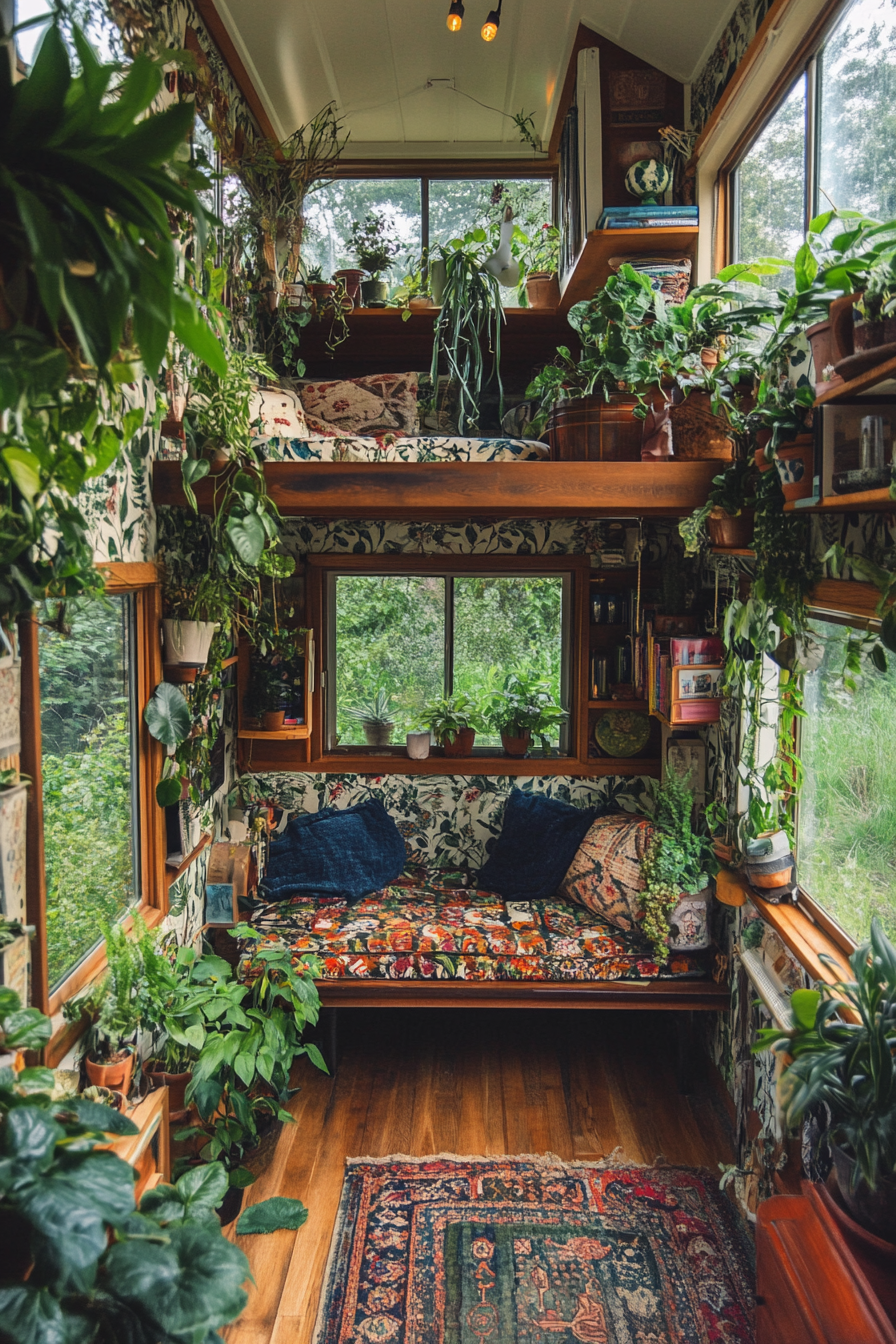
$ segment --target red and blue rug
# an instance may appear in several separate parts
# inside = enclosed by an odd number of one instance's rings
[[[640,1344],[752,1344],[755,1291],[751,1244],[743,1224],[711,1173],[691,1168],[566,1164],[550,1157],[446,1158],[349,1159],[318,1321],[316,1344]]]

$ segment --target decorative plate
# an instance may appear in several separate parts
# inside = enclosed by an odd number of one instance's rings
[[[607,712],[598,719],[594,731],[594,737],[599,747],[611,757],[624,758],[634,756],[646,746],[650,733],[650,719],[647,714],[634,711],[621,710]]]

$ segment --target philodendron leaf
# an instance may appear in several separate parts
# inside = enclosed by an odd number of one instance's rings
[[[0,1316],[4,1324],[4,1333],[21,1344],[69,1344],[78,1339],[77,1320],[67,1320],[58,1301],[47,1288],[41,1289],[25,1284],[0,1288]],[[89,1323],[85,1322],[84,1340],[90,1337]]]
[[[182,789],[181,780],[175,777],[171,777],[160,780],[157,784],[155,792],[157,804],[161,807],[172,806],[180,801]]]
[[[191,716],[185,698],[175,685],[164,682],[157,686],[144,711],[144,718],[148,729],[152,736],[169,748],[174,748],[188,737],[192,728]]]
[[[82,1123],[97,1132],[114,1134],[122,1136],[132,1136],[139,1133],[139,1128],[128,1117],[111,1106],[78,1098],[66,1102],[56,1111],[57,1115],[72,1111]]]
[[[227,533],[240,559],[246,564],[252,566],[257,565],[264,548],[266,537],[264,527],[260,519],[255,514],[250,514],[243,518],[229,517],[227,524]]]
[[[252,1205],[240,1214],[236,1227],[237,1235],[266,1234],[280,1230],[296,1230],[304,1224],[308,1216],[308,1210],[299,1200],[276,1196]]]

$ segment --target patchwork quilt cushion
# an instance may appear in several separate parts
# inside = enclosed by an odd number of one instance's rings
[[[264,880],[265,895],[281,900],[298,894],[354,901],[393,882],[403,872],[407,856],[404,842],[394,822],[378,799],[369,799],[353,807],[339,809],[330,807],[313,813],[300,814],[291,819],[283,836],[272,841],[268,867]]]
[[[411,868],[398,881],[352,905],[341,899],[322,901],[299,895],[286,902],[258,903],[249,918],[261,933],[282,938],[292,950],[296,965],[311,954],[319,958],[322,979],[489,981],[587,981],[704,978],[710,969],[707,953],[673,953],[662,967],[657,965],[648,946],[637,934],[621,932],[584,908],[561,901],[506,902],[494,894],[465,887],[462,873]]]
[[[656,829],[650,820],[627,813],[617,812],[596,818],[582,841],[558,890],[558,896],[584,907],[617,928],[628,932],[635,928],[641,916],[640,894],[644,887],[641,864]]]
[[[489,858],[478,874],[478,884],[483,890],[493,891],[510,900],[534,900],[550,898],[555,894],[582,840],[598,813],[596,809],[575,807],[559,800],[515,789],[511,791],[505,806],[501,831],[491,848]]]
[[[302,383],[300,389],[303,407],[308,416],[332,426],[336,433],[367,435],[389,431],[412,436],[418,429],[418,390],[416,373],[378,375],[335,381]]]

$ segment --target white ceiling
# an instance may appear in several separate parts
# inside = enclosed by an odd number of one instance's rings
[[[347,157],[532,157],[532,150],[521,141],[509,115],[522,109],[535,115],[536,132],[548,141],[579,21],[678,79],[688,83],[704,64],[737,0],[514,0],[504,0],[500,30],[494,42],[483,43],[479,30],[494,0],[468,0],[461,33],[450,34],[445,23],[450,0],[216,0],[216,6],[280,137],[285,138],[330,100],[335,100],[352,135]]]

